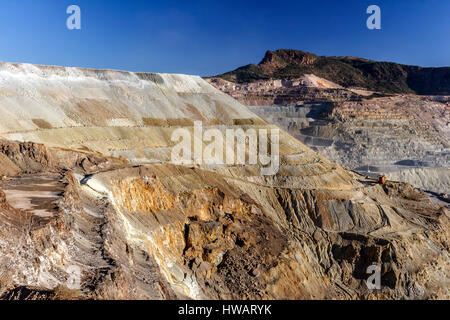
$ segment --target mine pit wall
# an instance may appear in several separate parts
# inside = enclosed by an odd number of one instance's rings
[[[252,106],[248,108],[270,123],[275,123],[308,146],[346,167],[372,177],[384,174],[390,179],[409,183],[421,189],[441,194],[450,194],[450,149],[445,137],[449,134],[443,123],[450,116],[441,103],[427,103],[411,97],[390,102],[381,101],[371,106],[371,102],[327,103],[304,103],[297,105]],[[430,121],[425,123],[412,113],[401,106],[418,104],[418,108],[423,108],[424,119],[430,118]],[[428,115],[433,110],[437,111],[434,115],[444,112],[442,120],[431,120],[437,117]],[[401,163],[408,161],[414,163],[409,166]]]
[[[128,177],[119,182],[115,182],[111,196],[117,212],[121,217],[129,238],[129,243],[138,243],[146,248],[147,252],[156,260],[162,272],[170,284],[180,296],[185,296],[196,299],[203,298],[242,298],[238,292],[230,292],[226,287],[209,289],[205,285],[205,279],[212,281],[213,285],[217,286],[218,279],[211,279],[212,273],[222,261],[226,247],[235,245],[222,235],[223,223],[218,215],[224,215],[224,211],[233,216],[248,215],[253,210],[251,206],[238,199],[225,195],[220,191],[211,187],[205,186],[197,188],[190,192],[187,183],[199,183],[191,177],[177,183],[176,187],[181,189],[176,192],[173,187],[169,191],[167,186],[163,186],[152,170],[140,169],[140,173],[136,175],[137,171],[127,173]],[[165,177],[169,168],[160,167],[158,171],[162,169]],[[174,174],[173,169],[186,173],[186,169],[180,168],[171,168]],[[96,181],[90,181],[88,185],[98,186]],[[245,243],[245,238],[238,240]]]
[[[286,246],[286,240],[277,229],[272,226],[273,222],[262,216],[259,208],[236,197],[235,191],[229,190],[230,196],[211,186],[195,186],[194,191],[189,194],[187,183],[198,183],[196,179],[186,176],[186,180],[178,182],[178,194],[162,184],[151,170],[140,169],[139,175],[127,171],[127,178],[114,184],[113,191],[110,196],[127,232],[128,242],[143,247],[158,264],[160,269],[173,289],[180,295],[196,299],[203,298],[226,298],[239,299],[245,296],[252,298],[264,298],[263,281],[257,281],[252,287],[253,277],[270,270],[258,270],[261,261],[252,260],[259,254],[258,258],[267,259],[262,265],[271,264]],[[281,284],[265,294],[278,298],[308,298],[307,292],[296,291],[282,292],[289,289],[288,283]],[[228,265],[231,261],[244,264],[253,269],[246,271],[255,275],[240,275],[226,271],[234,265]],[[238,289],[243,283],[227,282],[238,275],[248,288]],[[283,263],[268,274],[264,277],[274,277],[278,270],[287,268]],[[284,276],[277,282],[292,281],[290,274]],[[253,239],[263,236],[258,232],[260,228],[265,228],[265,239]],[[247,224],[252,224],[252,233],[243,232],[244,226],[251,227]],[[94,189],[98,184],[97,180],[88,183]],[[266,244],[255,243],[255,241],[271,242],[271,247]],[[223,189],[230,187],[223,181]],[[251,289],[256,292],[238,292]],[[251,245],[256,246],[246,253]],[[186,169],[178,168],[186,174]],[[162,168],[166,175],[168,169]],[[275,252],[263,252],[270,249]],[[209,286],[204,284],[210,280]],[[278,248],[277,243],[282,247]]]
[[[107,195],[114,209],[117,228],[125,231],[127,253],[141,251],[154,260],[168,285],[178,297],[224,299],[260,298],[293,299],[341,297],[341,298],[370,297],[363,281],[368,264],[378,261],[383,267],[383,283],[389,288],[378,297],[403,297],[415,294],[405,289],[405,283],[412,281],[420,288],[425,288],[424,280],[414,274],[408,273],[400,267],[414,262],[406,260],[406,249],[397,238],[385,240],[390,228],[406,234],[412,231],[409,219],[414,219],[407,210],[402,212],[388,207],[380,207],[375,203],[361,203],[367,196],[362,192],[357,199],[354,193],[342,191],[298,191],[257,186],[227,178],[217,177],[214,173],[167,165],[153,165],[134,169],[122,169],[111,174],[102,173],[89,180],[86,186],[100,194]],[[428,246],[426,239],[419,235],[412,246],[427,253],[419,264],[427,265],[445,258]],[[379,185],[370,194],[377,201],[384,201],[385,193]],[[425,200],[421,195],[411,189],[409,197],[418,197],[418,204]],[[439,276],[433,275],[438,278],[429,279],[429,288],[438,286]],[[343,290],[333,283],[344,281],[351,289]],[[361,235],[371,232],[376,237],[368,237]],[[234,268],[247,271],[235,274]],[[346,211],[349,219],[342,218]],[[399,221],[406,218],[406,225]],[[419,222],[424,228],[426,222]]]
[[[143,74],[128,72],[57,67],[53,68],[23,64],[15,64],[1,63],[0,68],[0,82],[2,89],[0,96],[0,112],[5,116],[0,121],[0,134],[16,134],[16,138],[9,136],[13,140],[20,140],[21,134],[36,131],[66,128],[98,128],[113,127],[172,126],[192,125],[192,121],[198,120],[207,123],[233,124],[233,119],[260,119],[233,99],[217,90],[199,77],[183,75],[155,74]]]
[[[224,251],[230,246],[235,246],[234,242],[241,242],[245,246],[245,239],[228,239],[221,233],[226,226],[230,227],[229,222],[224,225],[225,218],[219,216],[225,214],[237,217],[245,215],[248,220],[252,211],[257,209],[241,200],[225,195],[220,191],[211,187],[205,186],[188,193],[187,182],[196,183],[187,177],[185,181],[178,182],[178,194],[162,185],[150,170],[141,169],[142,173],[132,172],[127,172],[128,178],[114,184],[113,191],[111,196],[115,204],[116,212],[120,215],[128,235],[128,242],[142,245],[155,260],[168,281],[178,294],[196,299],[201,298],[218,298],[220,293],[222,298],[241,298],[238,292],[228,292],[226,284],[223,289],[218,287],[208,291],[203,279],[209,279],[216,287],[218,279],[211,280],[212,273],[223,260]],[[96,181],[90,181],[88,185],[98,186]],[[163,171],[167,174],[167,168]],[[223,278],[221,283],[227,279]],[[177,170],[185,171],[181,168]]]
[[[450,196],[450,168],[409,168],[404,170],[390,173],[387,174],[387,178],[394,181],[401,181],[409,183],[423,190],[430,191],[437,193],[444,193]]]
[[[201,121],[205,129],[216,127],[222,130],[246,126],[260,128],[266,126],[266,122],[233,99],[213,87],[199,77],[182,75],[131,73],[119,71],[37,66],[33,65],[2,63],[0,67],[0,112],[5,115],[0,121],[0,137],[10,141],[42,143],[49,147],[75,150],[79,152],[99,153],[131,160],[140,163],[170,161],[171,135],[176,128],[186,128],[191,130],[195,121]]]

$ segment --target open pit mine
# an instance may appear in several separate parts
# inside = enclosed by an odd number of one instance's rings
[[[352,57],[320,57],[311,53],[295,50],[282,49],[275,51],[269,51],[258,65],[248,65],[218,76],[205,79],[217,88],[235,98],[265,120],[277,125],[312,149],[347,168],[373,178],[383,174],[390,179],[409,183],[449,204],[450,186],[450,67],[424,68]]]
[[[409,184],[393,180],[381,181],[351,171],[313,150],[285,131],[279,133],[279,171],[273,175],[261,175],[261,164],[214,165],[210,164],[174,165],[171,160],[172,133],[179,128],[194,130],[194,121],[201,121],[205,129],[271,129],[279,128],[258,116],[247,107],[199,77],[183,75],[154,74],[0,63],[0,299],[450,299],[449,210],[445,202],[435,200]],[[378,267],[381,282],[378,288],[368,287],[367,280]]]

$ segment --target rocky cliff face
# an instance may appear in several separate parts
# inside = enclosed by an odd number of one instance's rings
[[[201,120],[205,126],[223,131],[229,128],[275,128],[233,99],[196,77],[4,64],[0,68],[1,89],[0,112],[9,116],[0,118],[0,155],[2,179],[0,183],[0,296],[4,299],[153,299],[318,299],[449,298],[448,208],[405,183],[389,182],[382,184],[346,169],[312,150],[285,132],[280,132],[280,170],[273,176],[261,176],[260,165],[237,165],[213,166],[206,164],[183,166],[170,163],[171,133],[178,128],[193,130],[193,120]],[[382,288],[370,291],[366,285],[367,269],[373,263],[380,267]]]

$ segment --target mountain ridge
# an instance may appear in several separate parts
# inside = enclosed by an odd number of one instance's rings
[[[450,67],[424,67],[400,64],[392,62],[382,62],[356,57],[319,56],[309,52],[290,49],[280,49],[274,51],[268,50],[259,64],[249,64],[216,76],[235,83],[248,83],[260,80],[280,79],[287,80],[297,78],[307,74],[312,74],[346,87],[360,87],[374,91],[388,93],[413,93],[421,95],[450,95]]]

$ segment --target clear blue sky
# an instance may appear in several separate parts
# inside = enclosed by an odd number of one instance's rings
[[[117,69],[136,71],[180,73],[210,75],[221,73],[249,63],[258,63],[267,49],[290,48],[308,51],[321,55],[351,55],[379,60],[426,66],[450,66],[450,0],[356,0],[352,1],[324,0],[253,1],[239,0],[202,1],[102,0],[1,0],[0,5],[0,61]],[[66,8],[71,4],[80,5],[82,13],[82,30],[72,32],[66,28]],[[369,31],[366,27],[366,8],[372,4],[380,5],[382,13],[382,30]]]

